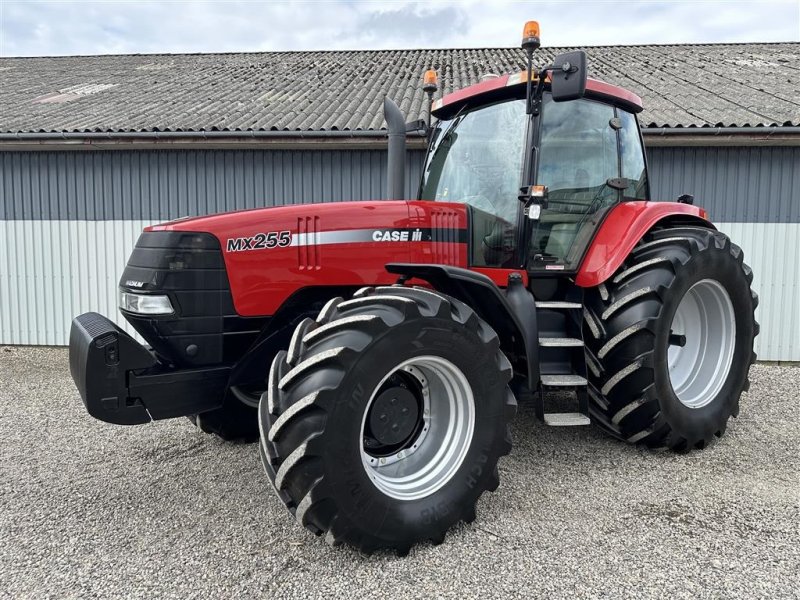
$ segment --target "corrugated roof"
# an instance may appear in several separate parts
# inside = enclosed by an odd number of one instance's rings
[[[481,75],[521,70],[524,66],[523,51],[513,48],[242,53],[230,54],[76,56],[72,57],[0,58],[0,132],[44,132],[223,131],[271,130],[276,131],[363,131],[383,128],[381,102],[384,94],[393,98],[410,120],[423,117],[426,104],[420,77],[427,68],[438,69],[444,93],[478,82]],[[642,97],[646,108],[640,118],[644,127],[765,126],[800,125],[800,43],[616,46],[588,48],[590,76],[630,89]],[[544,48],[537,53],[537,64],[543,64],[565,48]]]

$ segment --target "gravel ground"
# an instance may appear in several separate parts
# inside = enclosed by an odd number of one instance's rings
[[[258,461],[256,446],[225,444],[196,430],[184,419],[126,428],[104,424],[87,416],[69,376],[65,349],[0,348],[0,481],[0,595],[15,597],[332,597],[477,597],[542,595],[552,597],[800,597],[800,391],[800,368],[756,365],[751,372],[752,388],[724,439],[704,451],[682,456],[625,446],[593,428],[550,429],[536,421],[530,408],[523,407],[514,424],[515,450],[501,462],[501,488],[481,498],[475,523],[454,528],[441,546],[419,545],[404,559],[385,553],[366,558],[347,548],[332,548],[296,525],[271,491]]]

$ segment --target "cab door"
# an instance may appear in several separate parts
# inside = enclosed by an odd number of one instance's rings
[[[547,93],[544,99],[539,125],[539,147],[536,184],[548,186],[548,197],[533,228],[528,264],[530,271],[572,272],[576,270],[597,226],[610,208],[623,200],[646,199],[648,194],[646,172],[639,128],[634,115],[611,105],[588,99],[554,102]]]

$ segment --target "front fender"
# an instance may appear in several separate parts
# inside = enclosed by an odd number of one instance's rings
[[[706,211],[702,208],[686,204],[671,202],[657,202],[631,201],[619,204],[613,208],[601,225],[587,251],[575,279],[577,285],[583,287],[594,287],[607,280],[619,268],[642,237],[660,222],[675,220],[715,229],[714,225],[708,220]]]
[[[524,360],[530,389],[534,392],[540,378],[538,354],[539,350],[537,315],[533,296],[522,283],[524,279],[521,272],[517,285],[510,285],[505,294],[487,274],[449,265],[404,263],[388,263],[385,269],[390,273],[426,281],[438,291],[464,302],[495,330],[500,340],[501,349],[509,356]]]

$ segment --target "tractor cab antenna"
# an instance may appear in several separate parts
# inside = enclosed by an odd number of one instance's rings
[[[533,114],[532,95],[532,85],[533,71],[532,60],[533,52],[540,47],[540,29],[537,21],[529,21],[525,23],[523,31],[523,37],[521,47],[527,52],[527,73],[526,96],[526,110],[527,114]]]

